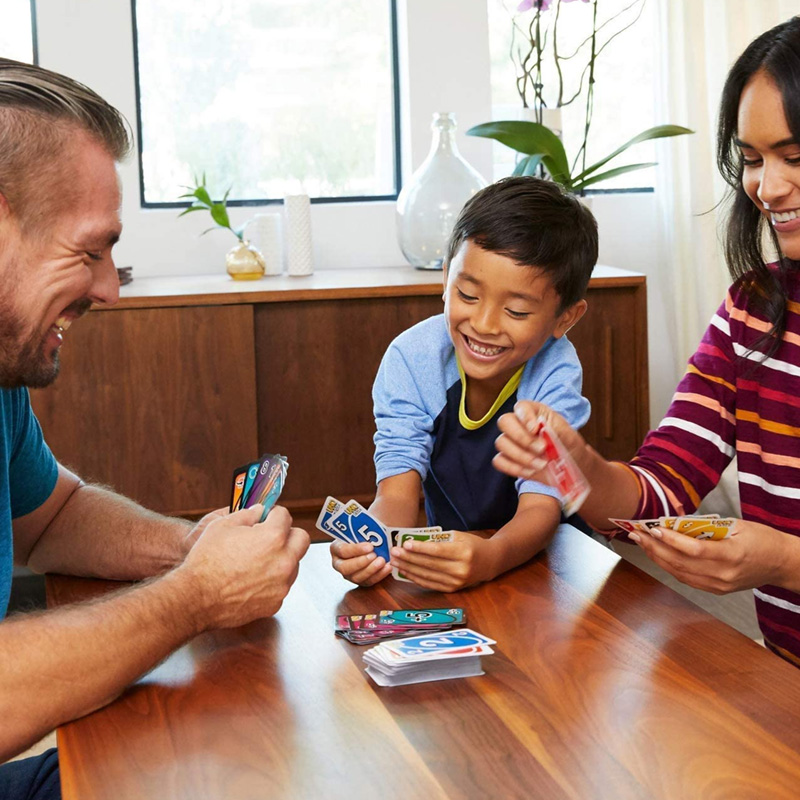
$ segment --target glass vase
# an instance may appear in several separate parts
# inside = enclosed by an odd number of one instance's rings
[[[429,155],[401,191],[397,203],[397,228],[399,245],[407,261],[419,269],[441,269],[446,253],[446,247],[457,217],[466,201],[487,184],[483,177],[460,156],[455,139],[456,122],[454,113],[440,112],[434,115],[432,124],[433,140]]]
[[[246,240],[242,240],[229,251],[226,256],[226,269],[231,278],[235,280],[253,280],[262,278],[265,273],[265,263],[262,254]]]

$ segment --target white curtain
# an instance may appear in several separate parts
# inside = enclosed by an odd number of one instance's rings
[[[661,40],[659,105],[656,120],[684,125],[696,131],[693,135],[662,140],[658,143],[656,195],[660,218],[659,266],[657,279],[649,281],[650,304],[649,325],[663,331],[663,337],[656,336],[661,347],[651,389],[651,404],[654,418],[664,414],[673,392],[712,315],[724,298],[729,281],[721,245],[725,185],[715,167],[715,141],[717,113],[724,81],[729,68],[750,41],[764,31],[800,13],[800,0],[658,0]],[[733,503],[734,475],[728,474],[720,490]]]

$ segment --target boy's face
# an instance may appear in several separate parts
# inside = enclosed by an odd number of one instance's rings
[[[450,336],[465,374],[472,380],[497,386],[498,392],[519,367],[535,355],[551,336],[559,338],[580,319],[587,307],[583,300],[559,313],[560,298],[545,275],[534,268],[519,265],[509,258],[483,249],[467,239],[448,266],[445,275],[445,315]]]

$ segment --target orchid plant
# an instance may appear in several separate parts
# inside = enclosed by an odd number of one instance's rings
[[[467,135],[491,138],[517,151],[521,156],[516,165],[513,175],[534,175],[546,170],[550,177],[571,192],[583,194],[589,186],[625,173],[653,166],[655,162],[631,164],[600,171],[609,162],[637,143],[648,140],[692,133],[689,129],[675,125],[658,125],[642,132],[596,163],[587,165],[587,145],[591,128],[595,86],[595,69],[597,59],[611,42],[634,24],[640,17],[646,0],[634,0],[604,22],[598,24],[598,7],[602,0],[580,0],[591,7],[592,21],[591,32],[572,52],[565,55],[560,48],[559,25],[562,4],[578,0],[520,0],[513,18],[513,35],[510,55],[516,69],[516,88],[524,108],[533,108],[535,121],[496,121],[475,126],[467,131]],[[585,94],[585,106],[582,142],[571,164],[560,137],[543,124],[543,110],[549,107],[545,99],[545,82],[543,76],[546,67],[552,69],[556,82],[547,96],[554,98],[553,108],[568,106]],[[563,70],[564,62],[578,58],[586,59],[577,86],[568,91]],[[635,17],[616,32],[610,33],[609,24],[627,12],[635,13]]]

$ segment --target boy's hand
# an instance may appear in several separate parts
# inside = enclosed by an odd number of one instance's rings
[[[333,568],[349,580],[361,586],[372,586],[391,574],[391,565],[382,558],[375,555],[373,545],[366,543],[348,543],[340,541],[334,541],[331,546],[331,556]]]
[[[570,426],[562,416],[543,404],[531,401],[520,401],[515,405],[514,412],[503,415],[498,419],[498,428],[502,431],[495,443],[498,453],[493,460],[493,465],[500,471],[513,476],[529,479],[537,479],[547,483],[545,476],[541,475],[547,464],[544,454],[544,442],[536,433],[540,418],[544,420],[575,459],[579,468],[583,469],[581,456],[585,445],[583,438]]]
[[[390,552],[393,565],[404,575],[422,587],[444,592],[452,592],[493,578],[491,551],[492,547],[489,541],[473,533],[453,531],[453,540],[449,542],[438,542],[407,540],[402,547],[393,547]]]

